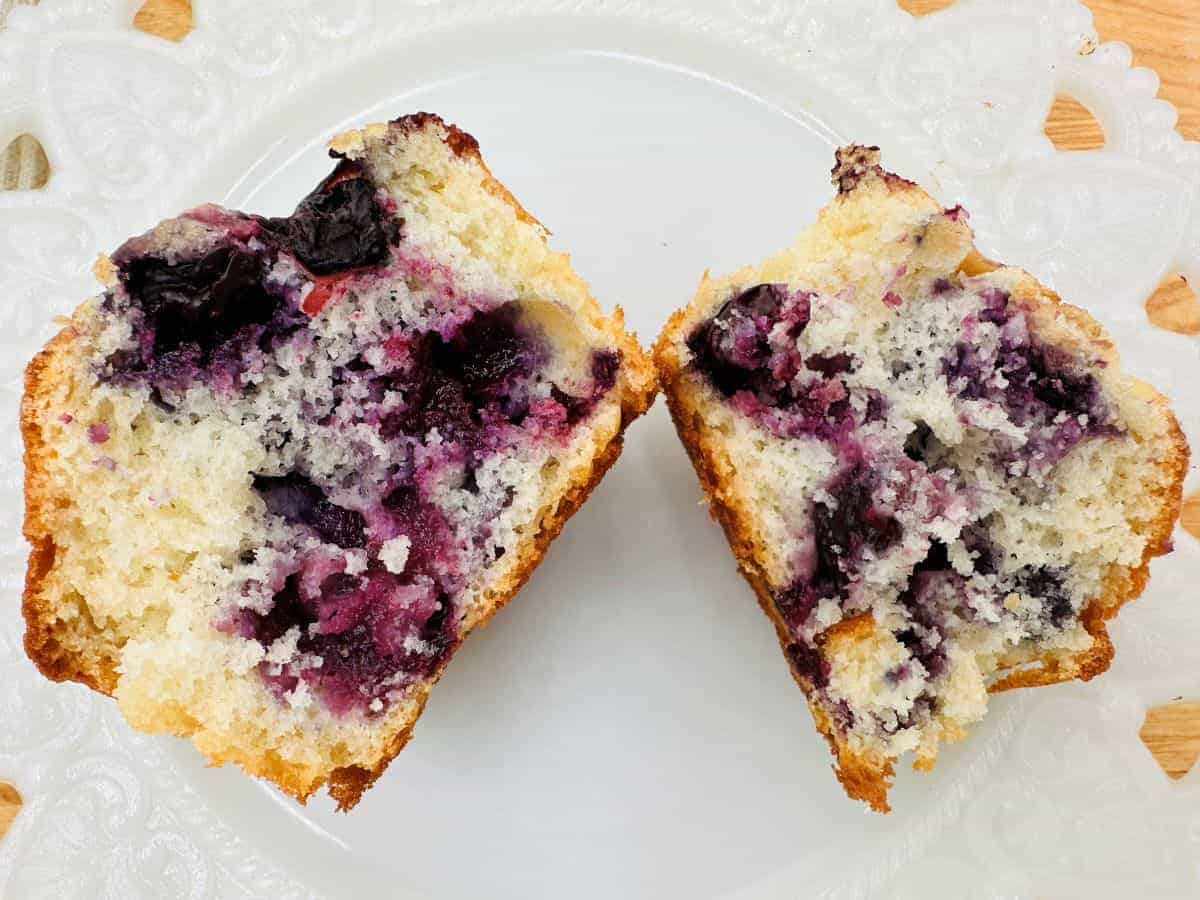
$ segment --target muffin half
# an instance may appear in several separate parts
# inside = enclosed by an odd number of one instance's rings
[[[205,205],[131,240],[97,266],[107,290],[85,303],[29,367],[22,414],[27,470],[26,535],[33,546],[24,601],[27,652],[46,675],[111,694],[135,728],[186,735],[214,762],[235,762],[303,801],[324,783],[342,808],[352,807],[407,741],[432,686],[465,636],[516,594],[563,525],[619,454],[623,430],[653,401],[654,372],[617,312],[607,319],[565,256],[548,250],[546,232],[489,173],[472,137],[426,113],[339,136],[332,143],[335,171],[285,219],[269,219]]]
[[[965,211],[943,208],[918,186],[880,168],[878,149],[854,146],[839,151],[833,178],[839,195],[791,248],[720,279],[705,277],[692,304],[676,313],[658,340],[655,357],[673,418],[743,572],[775,626],[792,671],[837,759],[836,772],[848,793],[885,812],[895,760],[911,751],[919,769],[933,765],[940,742],[961,738],[985,713],[988,691],[1093,677],[1107,668],[1113,652],[1104,623],[1145,586],[1150,558],[1168,551],[1188,458],[1186,442],[1164,397],[1119,371],[1116,351],[1099,326],[1084,311],[1066,304],[1022,270],[992,264],[977,254]]]

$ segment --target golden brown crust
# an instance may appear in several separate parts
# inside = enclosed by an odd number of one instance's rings
[[[473,136],[454,125],[446,122],[437,114],[422,111],[398,117],[390,123],[407,132],[418,131],[433,127],[445,130],[445,143],[458,157],[470,156],[480,159],[480,146]]]
[[[1189,449],[1187,441],[1167,399],[1145,384],[1149,402],[1161,410],[1169,429],[1168,452],[1158,463],[1159,477],[1150,488],[1158,513],[1154,519],[1141,525],[1140,531],[1146,538],[1146,547],[1137,566],[1111,566],[1105,577],[1101,594],[1091,600],[1081,613],[1081,622],[1093,641],[1091,646],[1071,656],[1048,655],[1016,669],[990,685],[989,691],[994,693],[1020,687],[1042,686],[1074,680],[1088,681],[1109,669],[1115,651],[1105,624],[1117,615],[1121,607],[1141,594],[1149,578],[1149,562],[1172,549],[1172,534],[1182,506],[1183,484],[1189,464]],[[1084,335],[1095,357],[1115,361],[1117,350],[1099,323],[1083,309],[1063,301],[1059,295],[1030,277],[1036,291],[1036,303],[1053,308]],[[976,255],[964,263],[964,274],[995,270],[997,265]]]
[[[669,320],[654,348],[653,357],[659,372],[661,387],[677,431],[696,471],[707,499],[710,513],[722,528],[733,552],[740,572],[752,588],[762,610],[772,622],[785,657],[792,641],[789,630],[774,601],[766,574],[758,561],[762,555],[752,527],[752,511],[735,496],[725,490],[726,478],[722,473],[729,470],[730,460],[716,442],[709,440],[700,423],[700,411],[694,402],[695,396],[682,384],[683,367],[672,338],[684,321],[686,310],[679,310]],[[888,812],[887,793],[894,773],[890,761],[872,759],[858,754],[838,739],[832,725],[822,709],[810,702],[809,706],[817,728],[829,745],[837,761],[834,771],[849,796],[866,802],[879,812]],[[789,664],[794,679],[807,696],[811,688],[808,680]]]
[[[26,367],[24,393],[21,404],[19,425],[25,448],[25,514],[23,532],[31,547],[22,600],[22,610],[26,625],[24,644],[27,655],[44,675],[54,681],[78,681],[99,692],[111,695],[116,685],[115,660],[100,656],[93,666],[86,665],[87,660],[62,646],[57,615],[45,596],[44,583],[54,563],[57,550],[54,538],[47,524],[47,509],[58,501],[46,486],[46,461],[54,451],[43,439],[38,414],[38,406],[55,377],[54,367],[78,337],[78,329],[68,323]]]
[[[441,132],[444,143],[459,157],[472,159],[480,165],[484,174],[483,186],[486,190],[512,207],[521,221],[544,228],[519,202],[503,183],[495,178],[482,156],[478,142],[473,136],[435,114],[426,112],[419,112],[398,118],[390,123],[369,125],[362,129],[349,131],[336,136],[330,143],[330,154],[335,157],[356,157],[369,140],[385,133],[390,126],[399,128],[405,132],[434,128]]]
[[[423,112],[397,120],[406,127],[421,128],[439,124],[446,132],[445,141],[457,156],[473,158],[483,169],[485,189],[511,206],[522,221],[542,227],[540,222],[528,212],[502,182],[495,178],[482,156],[478,142],[473,136],[454,125],[446,122],[435,114]]]
[[[1029,667],[1021,667],[993,683],[988,690],[996,692],[1022,687],[1047,685],[1077,679],[1086,682],[1108,670],[1115,652],[1105,624],[1117,615],[1122,606],[1141,595],[1149,578],[1149,564],[1152,559],[1171,551],[1174,527],[1182,506],[1183,484],[1189,464],[1188,444],[1180,426],[1164,397],[1155,393],[1152,402],[1161,407],[1170,424],[1169,452],[1159,463],[1160,478],[1151,488],[1159,513],[1154,519],[1142,526],[1142,532],[1146,537],[1146,547],[1138,566],[1111,566],[1105,578],[1103,592],[1086,606],[1081,615],[1082,624],[1093,640],[1092,646],[1066,659],[1048,656]]]
[[[694,310],[687,306],[675,312],[659,335],[653,353],[662,388],[677,431],[698,475],[712,516],[722,526],[741,572],[751,586],[764,612],[772,621],[785,656],[792,638],[773,600],[769,582],[760,560],[766,556],[756,537],[752,508],[727,486],[733,464],[723,447],[703,428],[698,389],[684,380],[684,361],[678,357],[681,333]],[[1170,550],[1173,527],[1182,503],[1182,487],[1188,464],[1188,445],[1166,399],[1150,389],[1150,402],[1160,409],[1169,423],[1169,449],[1159,463],[1159,476],[1153,488],[1159,512],[1151,523],[1137,523],[1148,542],[1139,566],[1112,566],[1105,579],[1103,593],[1086,606],[1081,615],[1082,624],[1093,640],[1091,646],[1074,654],[1049,653],[1010,672],[990,686],[991,691],[1056,683],[1074,679],[1089,680],[1107,670],[1115,652],[1105,624],[1122,606],[1140,594],[1148,578],[1149,560]],[[835,773],[849,796],[866,801],[875,811],[888,812],[887,794],[894,775],[892,759],[863,756],[838,739],[826,713],[809,700],[817,730],[825,737],[837,761]],[[889,190],[922,189],[880,168],[878,148],[848,148],[839,153],[833,179],[840,196],[851,192],[865,179],[882,178]],[[1083,334],[1097,358],[1115,362],[1115,349],[1102,328],[1085,311],[1062,302],[1058,296],[1027,276],[1033,287],[1033,305],[1051,306]],[[1003,268],[973,249],[959,265],[962,275],[975,276]],[[794,679],[808,696],[811,686],[789,661]],[[931,769],[934,758],[918,756],[915,768]],[[856,618],[848,628],[861,624]]]
[[[31,547],[23,599],[26,653],[45,676],[56,681],[76,681],[111,697],[117,688],[118,648],[85,656],[61,644],[61,622],[46,595],[46,578],[53,565],[57,550],[46,512],[52,504],[69,502],[52,494],[46,487],[47,461],[55,451],[43,439],[39,415],[51,391],[60,380],[81,330],[69,324],[32,360],[27,369],[19,423],[25,444],[25,536]],[[519,591],[542,560],[550,544],[620,455],[625,428],[648,409],[657,393],[657,378],[652,364],[633,336],[625,332],[620,308],[602,323],[622,351],[621,420],[617,431],[592,460],[590,471],[581,474],[543,515],[539,529],[518,549],[518,565],[496,592],[486,612],[469,630],[485,623]],[[310,772],[267,752],[256,759],[208,753],[214,764],[232,762],[270,781],[302,803],[324,785],[342,812],[354,807],[408,742],[433,685],[440,676],[440,672],[420,686],[411,720],[388,741],[387,747],[371,768],[355,765],[336,768],[325,778],[314,780]],[[419,114],[397,123],[412,128],[438,123],[445,129],[445,141],[457,155],[474,157],[485,170],[484,188],[513,207],[520,220],[538,224],[486,167],[473,137],[431,114]],[[367,132],[380,125],[337,137],[332,144],[336,156],[361,146]],[[103,257],[96,273],[111,283],[112,265]],[[187,728],[175,728],[182,737],[191,733]],[[102,632],[90,625],[98,643]]]

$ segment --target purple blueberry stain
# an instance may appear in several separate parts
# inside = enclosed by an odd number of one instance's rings
[[[906,712],[879,718],[876,724],[887,735],[924,723],[938,709],[935,683],[949,672],[951,644],[962,627],[1016,616],[1033,636],[1071,627],[1079,619],[1066,566],[1027,566],[1016,571],[993,536],[991,519],[969,519],[975,500],[955,463],[953,451],[926,421],[913,422],[895,443],[890,403],[881,392],[856,384],[861,361],[846,352],[802,352],[798,343],[811,315],[811,296],[779,284],[763,284],[734,294],[686,337],[691,370],[702,376],[731,407],[779,438],[816,438],[832,452],[836,468],[808,507],[804,551],[794,554],[791,582],[772,590],[773,602],[793,637],[785,650],[798,677],[827,698],[836,727],[844,728],[835,710],[846,702],[828,694],[829,670],[812,617],[825,600],[840,606],[842,619],[863,612],[860,584],[870,563],[895,551],[910,559],[918,550],[891,509],[919,495],[931,523],[950,515],[958,525],[958,541],[932,539],[894,596],[905,623],[892,632],[909,657],[883,674],[894,687],[920,676],[927,682]],[[923,297],[965,307],[961,335],[944,359],[932,360],[955,398],[996,404],[1024,435],[997,434],[992,459],[1006,477],[1027,473],[1039,478],[1083,441],[1119,434],[1099,380],[1088,369],[1102,362],[1082,360],[1032,334],[1026,313],[1005,290],[942,278],[933,280]],[[893,377],[924,370],[921,360],[893,364]],[[1035,602],[1019,611],[1005,606],[1004,598],[1015,592]],[[874,422],[885,427],[859,431]]]
[[[303,680],[335,714],[380,711],[391,693],[435,673],[447,661],[458,640],[448,598],[427,586],[400,586],[392,575],[380,570],[371,570],[358,577],[332,575],[321,582],[318,592],[306,594],[302,578],[290,575],[265,615],[243,609],[234,630],[267,649],[294,628],[298,631],[297,654],[322,660],[319,666],[260,664],[263,679],[281,695],[293,692]]]
[[[785,284],[761,284],[743,291],[725,302],[715,315],[693,330],[687,341],[697,367],[703,371],[722,394],[730,396],[739,391],[753,388],[768,393],[772,392],[771,378],[768,366],[772,353],[769,336],[776,323],[783,319],[784,310],[790,299],[790,292]],[[807,324],[810,313],[807,298],[793,304],[794,311],[788,324],[788,333],[794,340]]]
[[[803,642],[795,642],[787,646],[786,652],[795,672],[810,683],[815,688],[820,689],[827,686],[830,674],[830,664],[823,656],[819,649]]]
[[[323,580],[320,597],[298,599],[286,590],[279,600],[282,612],[267,615],[294,620],[299,606],[305,610],[305,623],[317,622],[318,630],[302,638],[296,650],[325,660],[318,670],[303,670],[299,676],[312,685],[335,712],[367,708],[392,688],[429,675],[446,659],[460,637],[451,597],[459,586],[451,528],[440,509],[426,498],[419,480],[402,475],[364,515],[333,504],[317,484],[296,472],[283,476],[255,476],[255,486],[271,513],[314,531],[329,544],[377,552],[375,530],[408,539],[408,550],[403,572],[383,572],[375,564],[359,577],[336,573]],[[479,325],[479,351],[471,356],[469,342],[429,343],[402,376],[413,400],[399,419],[380,421],[380,432],[393,442],[424,441],[433,430],[452,446],[465,447],[469,459],[485,456],[495,428],[512,427],[511,399],[542,359],[545,352],[521,336],[508,312]],[[577,412],[600,397],[611,362],[601,359],[599,385],[588,398],[572,398],[571,408]],[[267,646],[276,629],[268,625],[264,634],[254,631],[253,638]],[[276,686],[284,692],[296,686],[286,673]],[[468,458],[463,473],[464,490],[474,475]]]
[[[813,437],[837,444],[845,443],[857,424],[886,417],[886,401],[876,391],[857,390],[862,399],[857,406],[843,377],[856,372],[862,362],[848,353],[802,355],[796,344],[810,320],[812,293],[790,290],[783,284],[761,284],[737,294],[724,303],[716,315],[693,329],[686,342],[692,356],[691,367],[700,373],[743,414],[757,420],[779,437]]]
[[[888,400],[879,390],[868,389],[864,392],[866,399],[864,418],[864,424],[871,424],[877,422],[886,421],[890,407]]]
[[[187,416],[189,388],[205,385],[220,405],[249,395],[279,367],[281,349],[301,360],[322,351],[320,330],[310,327],[320,308],[301,309],[311,275],[325,288],[344,279],[376,279],[376,271],[405,256],[404,278],[419,282],[453,309],[422,330],[400,320],[389,324],[390,333],[355,334],[351,356],[333,362],[331,394],[299,400],[297,414],[307,430],[346,435],[366,426],[386,460],[370,479],[309,473],[293,427],[271,429],[267,449],[301,454],[289,470],[250,473],[252,487],[285,543],[272,545],[276,568],[268,587],[247,580],[245,596],[270,596],[259,606],[223,610],[214,625],[269,649],[293,629],[297,636],[295,654],[284,663],[265,661],[259,668],[265,682],[282,697],[305,683],[332,712],[376,714],[404,688],[439,671],[462,637],[459,598],[470,574],[466,547],[486,548],[491,516],[512,501],[512,493],[482,488],[476,474],[489,457],[532,442],[560,445],[616,386],[622,360],[619,350],[598,349],[570,385],[547,382],[553,347],[514,303],[493,304],[486,298],[464,298],[453,285],[453,273],[401,245],[403,227],[358,165],[345,161],[285,219],[263,219],[210,207],[186,215],[211,231],[204,249],[189,255],[159,253],[152,237],[135,238],[114,254],[120,284],[101,299],[101,311],[128,322],[133,339],[97,366],[102,380],[145,388],[150,403],[165,416]],[[444,480],[484,506],[476,531],[461,537],[435,496]],[[86,431],[93,444],[109,439],[108,426],[96,423]],[[240,565],[255,565],[257,553],[241,552]]]
[[[1111,415],[1097,379],[1061,349],[1040,342],[1029,334],[1023,311],[1013,311],[1009,295],[995,288],[986,288],[979,294],[983,305],[976,318],[997,327],[1001,335],[996,350],[986,350],[979,342],[959,341],[942,364],[942,371],[952,392],[965,400],[984,400],[1000,405],[1015,424],[1030,429],[1030,436],[1024,444],[998,456],[997,463],[1007,471],[1041,470],[1054,465],[1083,440],[1112,435]]]
[[[1025,595],[1041,601],[1045,621],[1052,630],[1062,630],[1075,613],[1070,592],[1067,586],[1065,570],[1059,567],[1038,566],[1024,568],[1016,575],[1016,589]]]
[[[873,496],[878,484],[878,475],[861,462],[835,478],[828,488],[829,499],[813,502],[811,519],[816,551],[813,569],[775,595],[776,606],[790,627],[798,631],[804,627],[821,599],[845,600],[850,583],[857,579],[866,556],[879,557],[900,540],[902,529],[897,519],[876,504]]]
[[[360,548],[366,544],[365,523],[362,513],[333,504],[316,484],[298,472],[293,472],[283,476],[254,475],[253,480],[254,489],[263,499],[269,512],[290,522],[304,525],[314,530],[323,541],[345,548]]]
[[[962,578],[950,567],[946,545],[934,540],[925,558],[914,567],[907,586],[898,597],[898,604],[908,612],[910,626],[899,634],[898,638],[923,667],[931,679],[935,679],[945,672],[947,664],[945,645],[948,632],[948,616],[955,608],[954,599],[960,599],[965,603],[965,585]]]
[[[593,383],[593,393],[601,397],[612,389],[616,382],[622,357],[619,351],[608,349],[592,351],[590,367],[590,372]]]
[[[396,476],[360,512],[335,504],[322,486],[299,472],[254,477],[254,486],[271,514],[311,531],[327,543],[349,549],[364,549],[374,559],[383,541],[400,537],[408,541],[403,571],[387,571],[376,561],[358,576],[336,571],[322,581],[319,596],[297,595],[288,587],[279,599],[281,615],[291,621],[302,607],[308,630],[296,649],[325,661],[315,670],[285,666],[282,676],[263,675],[284,694],[302,679],[316,689],[334,712],[367,709],[391,689],[430,674],[449,654],[458,641],[458,616],[451,614],[462,579],[451,526],[438,506],[431,501],[411,461],[412,447],[436,447],[444,464],[462,466],[462,489],[471,493],[476,467],[518,428],[538,414],[528,394],[550,351],[540,336],[523,323],[515,306],[507,305],[469,318],[449,339],[432,332],[405,343],[402,365],[382,371],[357,356],[341,370],[341,384],[364,383],[358,416],[374,424],[382,438],[396,449]],[[595,353],[589,370],[593,384],[585,396],[537,401],[553,405],[563,418],[582,418],[614,385],[620,357],[610,350]],[[386,413],[373,412],[390,394],[406,398],[399,409]],[[253,627],[251,636],[266,646],[275,629],[268,625],[262,634]]]

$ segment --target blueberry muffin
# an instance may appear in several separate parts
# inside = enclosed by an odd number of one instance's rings
[[[234,762],[303,801],[324,784],[343,809],[353,806],[406,742],[433,685],[462,639],[516,594],[563,525],[618,456],[625,427],[648,407],[656,390],[654,370],[616,313],[607,319],[566,257],[547,248],[547,233],[490,174],[472,137],[426,113],[340,135],[331,144],[337,167],[289,217],[275,220],[204,205],[129,241],[96,267],[107,289],[81,306],[29,368],[21,418],[26,445],[26,534],[32,549],[24,600],[27,653],[50,679],[78,681],[112,696],[135,728],[188,736],[213,763]]]
[[[941,743],[958,739],[985,714],[988,691],[1095,677],[1108,667],[1113,651],[1104,623],[1145,586],[1150,558],[1168,551],[1188,458],[1186,442],[1166,401],[1150,387],[1121,373],[1113,344],[1086,312],[1066,304],[1023,271],[989,262],[977,254],[965,211],[943,208],[918,186],[882,169],[875,148],[849,147],[839,151],[833,178],[839,195],[794,245],[757,266],[703,281],[692,304],[675,314],[656,345],[656,363],[676,426],[742,570],[774,625],[795,678],[836,758],[836,771],[848,794],[884,812],[896,759],[911,752],[919,769],[932,766]]]

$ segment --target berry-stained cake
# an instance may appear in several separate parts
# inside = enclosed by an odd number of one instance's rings
[[[930,767],[942,742],[959,738],[985,714],[988,691],[1093,677],[1107,669],[1113,650],[1104,623],[1144,588],[1150,559],[1168,550],[1189,455],[1167,402],[1150,387],[1120,373],[1114,346],[1086,312],[1065,304],[1023,271],[990,263],[977,254],[965,211],[943,208],[916,185],[881,169],[877,149],[849,147],[840,151],[833,178],[839,195],[794,245],[759,265],[703,282],[693,302],[675,315],[657,342],[656,361],[674,419],[737,560],[776,628],[791,670],[835,756],[837,774],[849,794],[885,811],[895,760],[911,752],[918,767]]]
[[[564,255],[548,250],[546,232],[489,172],[472,137],[427,113],[341,135],[332,142],[335,170],[287,218],[263,218],[208,205],[194,209],[128,242],[97,266],[107,290],[83,304],[29,368],[22,413],[27,469],[27,537],[33,546],[24,601],[27,652],[49,678],[77,680],[112,696],[135,728],[187,735],[213,762],[235,762],[302,800],[324,785],[343,808],[351,807],[403,747],[433,685],[464,636],[514,596],[565,522],[617,457],[625,427],[649,406],[655,391],[654,371],[617,313],[607,319]]]

